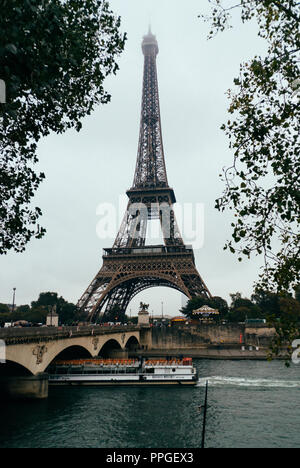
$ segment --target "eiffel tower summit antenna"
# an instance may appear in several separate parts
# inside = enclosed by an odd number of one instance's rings
[[[174,191],[168,183],[162,136],[156,57],[159,52],[157,39],[149,27],[148,33],[143,37],[142,46],[144,57],[144,69],[140,129],[136,167],[132,187],[127,191],[128,203],[124,218],[112,248],[104,248],[103,265],[78,302],[79,309],[84,312],[90,321],[95,322],[116,307],[125,314],[127,308],[132,298],[144,289],[160,286],[165,286],[178,290],[189,298],[200,296],[210,298],[211,294],[197,270],[192,247],[185,245],[180,233],[175,216],[173,206],[176,201]],[[159,219],[164,241],[163,245],[145,246],[148,220]]]

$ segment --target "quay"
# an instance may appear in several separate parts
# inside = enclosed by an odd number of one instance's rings
[[[157,350],[134,352],[129,354],[130,357],[135,357],[139,356],[146,357],[155,357],[159,356],[166,357],[178,356],[189,357],[197,359],[224,360],[259,360],[264,361],[268,360],[268,355],[269,349],[247,349],[243,350],[240,348],[221,348],[223,347],[209,348],[195,348],[183,349],[181,348],[169,350]],[[275,359],[285,359],[282,354]]]

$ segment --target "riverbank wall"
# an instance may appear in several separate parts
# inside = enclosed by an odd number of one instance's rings
[[[234,347],[239,346],[269,347],[275,335],[275,329],[262,324],[248,326],[244,324],[226,324],[222,325],[216,324],[202,324],[198,326],[153,327],[152,332],[152,349],[200,348],[208,348],[212,346]]]
[[[269,358],[270,346],[275,335],[275,329],[262,324],[248,326],[244,324],[202,324],[198,326],[152,327],[152,344],[151,349],[147,349],[139,350],[139,354],[143,356],[163,356],[168,357],[176,355],[188,356],[196,358],[211,359],[248,359],[265,360]]]

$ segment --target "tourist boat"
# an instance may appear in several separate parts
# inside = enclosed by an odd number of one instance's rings
[[[182,359],[126,359],[86,359],[62,361],[57,361],[49,368],[49,385],[55,385],[128,385],[195,385],[198,380],[198,375],[191,358],[184,358]]]

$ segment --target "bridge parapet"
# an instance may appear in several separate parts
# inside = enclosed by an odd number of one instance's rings
[[[68,338],[97,336],[128,332],[138,332],[144,327],[138,326],[114,326],[110,327],[94,326],[57,327],[59,328],[52,327],[10,328],[0,329],[0,339],[4,340],[7,346],[17,344],[60,340]]]

